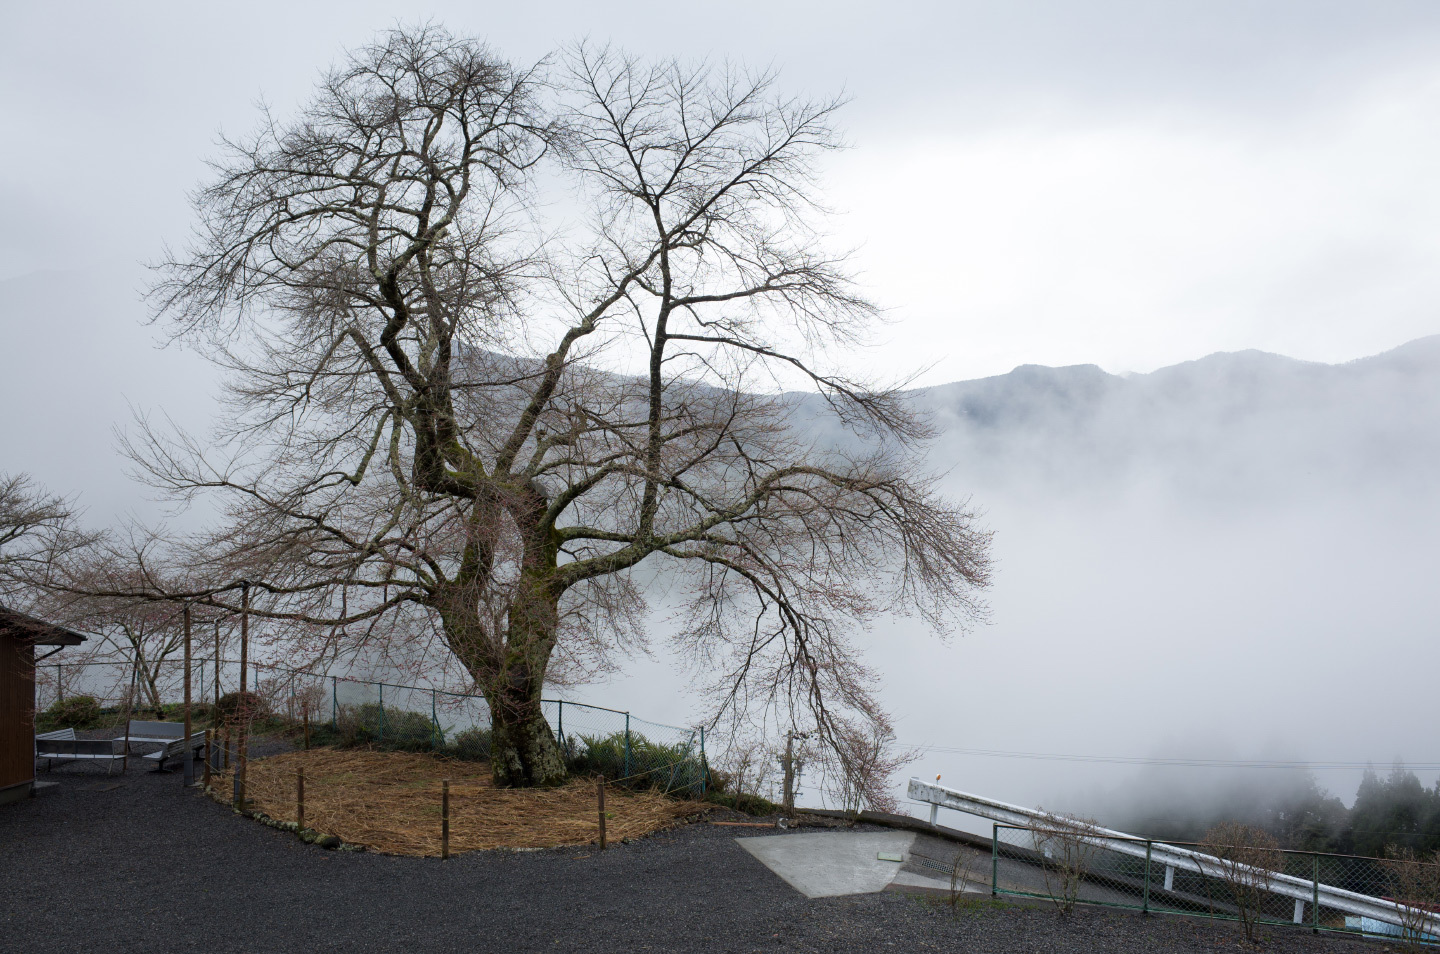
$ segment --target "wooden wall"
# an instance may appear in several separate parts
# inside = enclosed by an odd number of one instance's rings
[[[0,632],[0,790],[14,785],[31,781],[34,777],[33,728],[35,693],[34,648]]]

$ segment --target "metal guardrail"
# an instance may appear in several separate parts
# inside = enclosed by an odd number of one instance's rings
[[[1311,903],[1316,911],[1323,907],[1399,926],[1402,922],[1403,906],[1387,899],[1363,894],[1278,872],[1265,872],[1265,891],[1295,900],[1294,922],[1304,923],[1304,906]],[[912,778],[907,786],[910,799],[931,805],[930,824],[936,824],[939,808],[947,808],[1017,827],[1075,826],[1071,819],[962,792]],[[1086,826],[1085,840],[1095,846],[1124,855],[1144,859],[1149,851],[1152,863],[1166,866],[1166,888],[1170,887],[1176,870],[1192,872],[1208,877],[1223,877],[1225,870],[1216,856],[1096,826]],[[1440,932],[1440,916],[1429,918],[1424,930]]]

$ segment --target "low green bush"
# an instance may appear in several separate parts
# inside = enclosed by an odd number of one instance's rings
[[[492,733],[489,729],[474,727],[456,734],[446,748],[446,752],[456,758],[469,761],[485,761],[490,757]]]
[[[705,797],[705,801],[746,814],[757,816],[771,816],[783,814],[783,807],[757,795],[747,794],[738,795],[726,792],[707,790]]]
[[[604,736],[574,735],[567,737],[562,747],[570,773],[580,775],[599,775],[614,781],[621,781],[629,787],[645,789],[658,787],[668,791],[693,790],[698,792],[703,776],[703,768],[691,745],[669,745],[652,741],[637,733],[631,733],[626,759],[626,735],[623,731]]]
[[[64,728],[86,729],[94,727],[101,722],[102,712],[98,701],[93,697],[85,695],[76,695],[56,702],[37,715],[35,728],[37,732],[52,731]]]
[[[260,697],[255,693],[247,691],[243,693],[237,691],[222,695],[215,707],[216,720],[223,724],[233,724],[238,722],[241,711],[247,711],[252,721],[262,719],[268,714]]]
[[[378,703],[368,703],[358,706],[342,706],[337,715],[337,731],[342,745],[376,745],[380,747],[408,750],[432,750],[444,742],[429,715],[391,707],[383,707]]]

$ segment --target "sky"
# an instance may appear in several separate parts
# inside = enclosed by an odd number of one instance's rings
[[[826,192],[837,211],[835,242],[856,249],[856,268],[891,320],[864,361],[896,378],[923,367],[923,384],[1006,372],[1019,363],[1095,363],[1114,372],[1144,371],[1216,351],[1253,347],[1325,362],[1372,354],[1440,329],[1437,314],[1440,184],[1430,172],[1440,158],[1440,9],[1429,3],[1276,2],[1149,2],[826,4],[824,17],[800,4],[628,4],[618,9],[587,4],[248,4],[243,8],[157,3],[136,6],[6,4],[7,31],[0,43],[0,119],[12,144],[0,158],[0,280],[39,270],[71,271],[131,301],[165,242],[182,242],[191,222],[185,191],[201,179],[217,133],[251,129],[261,98],[285,115],[304,101],[320,69],[395,21],[434,20],[481,37],[515,61],[529,62],[578,37],[613,41],[644,55],[735,59],[778,68],[788,89],[851,98],[841,120],[853,147],[828,163]]]
[[[202,179],[218,133],[250,130],[262,99],[284,117],[304,103],[321,69],[389,25],[429,20],[481,37],[516,62],[532,62],[571,40],[613,41],[641,55],[728,58],[779,69],[787,90],[850,98],[840,118],[851,146],[824,165],[835,244],[854,249],[854,265],[888,321],[855,366],[926,385],[1002,374],[1020,365],[1096,364],[1114,374],[1141,374],[1220,351],[1258,349],[1330,364],[1378,353],[1440,329],[1440,6],[1430,2],[1049,2],[886,4],[671,3],[498,5],[468,3],[26,4],[4,0],[0,58],[0,329],[7,348],[0,400],[23,411],[0,422],[0,470],[30,470],[55,491],[79,494],[97,523],[150,507],[126,477],[113,438],[139,412],[202,430],[214,412],[215,373],[194,354],[164,343],[139,295],[166,243],[183,244],[192,220],[185,193]],[[1255,633],[1290,633],[1260,654],[1279,670],[1304,629],[1324,626],[1333,652],[1370,616],[1413,636],[1435,608],[1416,595],[1374,613],[1363,592],[1328,610],[1310,598],[1345,584],[1317,553],[1326,531],[1314,518],[1345,494],[1260,515],[1172,494],[1077,515],[1065,500],[981,482],[1002,557],[994,627],[949,647],[925,688],[944,698],[946,672],[995,671],[1015,650],[1079,617],[1086,640],[1141,659],[1149,625],[1194,594],[1207,566],[1240,552],[1227,571]],[[1411,580],[1440,510],[1427,496],[1406,516],[1376,500],[1355,504],[1352,545],[1392,561],[1369,567],[1365,580]],[[1287,747],[1284,737],[1212,747],[1200,722],[1177,719],[1165,733],[1111,737],[1122,753],[1264,756]],[[976,744],[1035,752],[1056,748],[1039,704],[1026,721]],[[907,633],[881,655],[894,700],[905,705],[905,666],[928,653]],[[1053,798],[1034,771],[989,776],[996,797]],[[901,713],[908,741],[937,742],[938,701]],[[1108,718],[1089,698],[1086,731],[1063,749],[1098,752]],[[1213,599],[1175,638],[1200,641],[1228,612]],[[1105,626],[1116,573],[1147,580]],[[1043,686],[1062,688],[1069,649],[1050,658]],[[1007,697],[1009,682],[975,694],[977,710]],[[1280,563],[1288,570],[1267,600],[1262,574]],[[1321,759],[1370,751],[1358,735],[1345,750],[1313,751]],[[1170,553],[1170,574],[1158,572],[1155,553]]]

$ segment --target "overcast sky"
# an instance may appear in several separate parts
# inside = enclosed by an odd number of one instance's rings
[[[580,36],[615,41],[640,54],[728,57],[779,68],[790,90],[852,97],[841,118],[853,147],[826,166],[837,242],[858,247],[857,267],[891,319],[874,350],[853,360],[897,377],[922,367],[925,385],[1006,372],[1020,364],[1095,363],[1112,372],[1144,372],[1214,352],[1256,348],[1323,362],[1349,361],[1440,330],[1440,3],[1427,2],[1116,2],[872,4],[727,4],[463,3],[32,4],[4,0],[0,52],[0,327],[5,341],[0,470],[28,470],[59,492],[80,492],[98,523],[135,504],[137,491],[121,479],[111,429],[129,422],[132,406],[202,429],[212,414],[213,374],[194,354],[158,348],[137,295],[164,242],[183,243],[192,219],[185,192],[202,178],[218,131],[247,132],[262,97],[284,118],[306,99],[323,68],[392,23],[432,19],[527,63]],[[954,649],[953,670],[934,665],[935,699],[944,699],[944,672],[996,671],[1017,645],[1030,649],[1067,619],[1103,630],[1114,594],[1100,566],[1161,572],[1165,541],[1200,535],[1165,581],[1176,586],[1205,573],[1206,556],[1244,550],[1237,574],[1260,581],[1269,566],[1292,564],[1285,598],[1255,594],[1254,627],[1275,634],[1277,667],[1314,625],[1296,605],[1334,621],[1336,646],[1354,638],[1367,602],[1356,594],[1349,617],[1312,598],[1321,572],[1305,563],[1322,508],[1212,519],[1181,501],[1163,517],[1070,526],[1042,505],[997,486],[988,502],[1004,556],[995,628]],[[1440,509],[1355,521],[1371,535],[1356,550],[1418,567]],[[1394,633],[1429,633],[1433,610],[1418,579],[1399,608]],[[991,733],[973,743],[1047,752],[1049,722]],[[895,696],[918,694],[895,667],[931,652],[928,647],[882,659]],[[1164,588],[1138,587],[1131,618],[1162,614]],[[903,722],[908,742],[950,737],[915,711]],[[1146,646],[1154,631],[1140,622],[1112,637],[1113,647]],[[1045,789],[995,778],[995,795],[1045,797]],[[1362,740],[1335,739],[1318,757],[1362,751]],[[1188,727],[1161,754],[1192,753]],[[1106,750],[1100,734],[1073,740],[1072,750]],[[1158,742],[1109,739],[1130,755]],[[1235,540],[1277,541],[1286,558]],[[1101,536],[1114,560],[1095,557]],[[1195,622],[1195,640],[1215,638]]]
[[[526,62],[577,36],[615,40],[643,54],[730,57],[780,67],[788,87],[818,94],[846,91],[854,100],[842,117],[854,147],[829,165],[829,194],[839,210],[838,240],[860,247],[858,265],[893,319],[870,362],[896,375],[925,364],[927,384],[1003,372],[1020,363],[1097,363],[1111,371],[1143,371],[1217,350],[1257,348],[1329,362],[1374,353],[1438,330],[1440,229],[1440,7],[1432,2],[1150,2],[862,4],[806,4],[293,4],[7,4],[0,42],[0,121],[8,146],[0,155],[0,280],[47,268],[89,272],[119,299],[145,283],[135,263],[154,258],[162,242],[182,240],[190,222],[184,191],[199,179],[218,130],[248,131],[261,96],[286,115],[308,95],[319,70],[390,23],[431,18],[482,37],[510,58]]]

